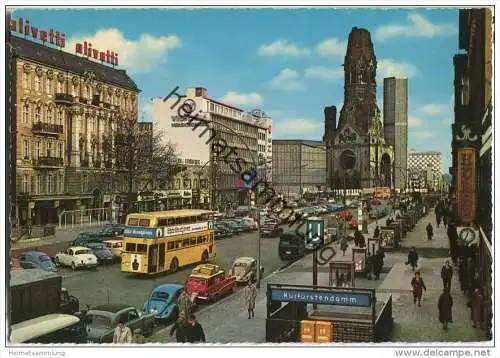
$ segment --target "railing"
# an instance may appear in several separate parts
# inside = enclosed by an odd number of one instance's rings
[[[108,223],[115,223],[118,218],[119,208],[111,209],[113,208],[96,208],[94,209],[89,209],[69,211],[63,211],[59,216],[59,228],[71,228],[77,226],[89,226],[100,225]]]
[[[36,159],[34,164],[38,167],[43,166],[58,167],[62,167],[63,165],[63,158],[51,157],[40,157]]]
[[[392,294],[386,301],[376,320],[375,325],[375,342],[379,342],[388,341],[392,332],[393,325],[392,306]]]
[[[38,122],[33,124],[32,129],[33,132],[47,133],[58,134],[62,134],[63,132],[63,125],[45,123],[41,122]]]
[[[74,102],[74,98],[72,95],[64,93],[56,93],[55,96],[55,100],[56,104],[71,104]]]

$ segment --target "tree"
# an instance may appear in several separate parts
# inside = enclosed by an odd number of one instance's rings
[[[165,142],[162,131],[153,131],[152,122],[138,122],[134,120],[127,120],[117,124],[114,138],[103,138],[104,170],[99,179],[99,185],[104,188],[108,188],[114,194],[121,192],[125,195],[124,214],[130,213],[133,209],[133,204],[137,199],[137,194],[144,191],[157,189],[159,184],[169,182],[179,169],[178,160],[174,146],[169,142]]]

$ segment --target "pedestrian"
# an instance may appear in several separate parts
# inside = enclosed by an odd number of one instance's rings
[[[462,290],[464,295],[466,294],[468,290],[467,277],[467,261],[464,257],[460,260],[459,267],[459,278],[461,289]]]
[[[452,261],[455,265],[457,264],[458,250],[458,244],[457,246],[458,239],[458,235],[456,225],[454,222],[450,222],[447,228],[447,235],[449,242],[450,251],[450,255],[452,259]]]
[[[416,251],[415,247],[412,247],[409,252],[408,254],[408,258],[406,264],[406,265],[410,264],[414,272],[418,264],[419,257],[417,252]]]
[[[345,256],[346,251],[348,247],[347,238],[345,237],[343,237],[340,244],[340,248],[343,253],[343,256]]]
[[[439,228],[441,222],[442,216],[442,205],[441,201],[439,201],[435,208],[436,223],[438,228]]]
[[[432,240],[433,234],[433,228],[431,223],[429,222],[427,226],[426,225],[426,229],[427,237],[429,241]]]
[[[443,205],[442,214],[442,218],[445,229],[446,228],[448,223],[448,209],[446,205],[446,204]]]
[[[192,314],[188,322],[187,338],[187,342],[192,343],[205,343],[206,339],[204,331],[200,323],[196,320],[196,316]]]
[[[132,332],[130,328],[124,325],[127,321],[127,319],[123,316],[119,318],[119,322],[117,326],[114,331],[113,339],[113,343],[132,343]]]
[[[28,237],[31,238],[32,234],[32,221],[30,217],[27,221],[28,233]]]
[[[385,255],[383,251],[384,250],[379,249],[377,252],[374,257],[374,261],[373,268],[374,272],[375,280],[379,280],[380,279],[380,275],[384,264],[384,259]]]
[[[448,288],[444,288],[443,292],[440,296],[438,301],[439,321],[442,323],[444,331],[448,329],[448,324],[453,323],[452,318],[452,311],[453,301],[452,297]]]
[[[253,274],[250,280],[249,279],[247,285],[245,288],[244,293],[245,305],[247,309],[248,313],[248,319],[250,319],[254,317],[255,302],[256,300],[257,294],[257,290],[255,285],[253,282]]]
[[[372,279],[371,274],[373,270],[374,272],[374,265],[373,267],[375,256],[376,255],[368,253],[368,256],[365,263],[365,274],[368,280],[370,280]]]
[[[442,268],[441,273],[441,277],[443,281],[443,288],[446,289],[451,290],[451,281],[453,274],[453,268],[450,264],[449,260],[446,260],[445,263]]]
[[[188,342],[188,322],[186,318],[183,314],[180,314],[178,318],[172,326],[171,330],[170,331],[170,336],[174,336],[173,335],[175,331],[176,337],[176,342],[179,343],[184,343]]]
[[[411,284],[413,295],[415,305],[417,302],[418,300],[418,306],[421,307],[421,300],[423,291],[426,291],[426,287],[424,282],[420,275],[420,271],[416,271],[414,276],[412,279]]]
[[[377,225],[374,231],[374,238],[378,238],[380,234],[380,229],[378,225]]]
[[[354,233],[354,242],[355,246],[360,246],[361,248],[362,233],[358,230],[357,229]]]
[[[180,315],[187,318],[191,315],[194,309],[193,308],[193,302],[188,292],[184,289],[183,289],[177,301],[177,304],[179,308]]]
[[[472,292],[471,305],[471,319],[473,323],[473,328],[476,328],[478,323],[481,329],[483,328],[484,303],[484,297],[481,288],[477,288]]]

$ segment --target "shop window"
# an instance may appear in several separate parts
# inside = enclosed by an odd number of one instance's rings
[[[125,251],[131,252],[135,252],[136,250],[136,244],[134,243],[126,243],[125,247]]]
[[[137,252],[142,253],[146,253],[147,251],[147,245],[145,244],[137,244]]]

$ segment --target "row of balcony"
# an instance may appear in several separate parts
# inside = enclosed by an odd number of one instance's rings
[[[63,125],[47,123],[39,122],[33,124],[32,129],[33,133],[48,134],[58,135],[63,133]]]
[[[106,102],[102,102],[99,95],[93,95],[92,99],[88,99],[80,97],[78,98],[78,102],[86,104],[91,104],[94,106],[101,106],[107,109],[119,110],[119,105],[114,105]],[[65,105],[70,106],[76,102],[76,98],[70,94],[62,93],[55,93],[55,100],[56,104]]]

